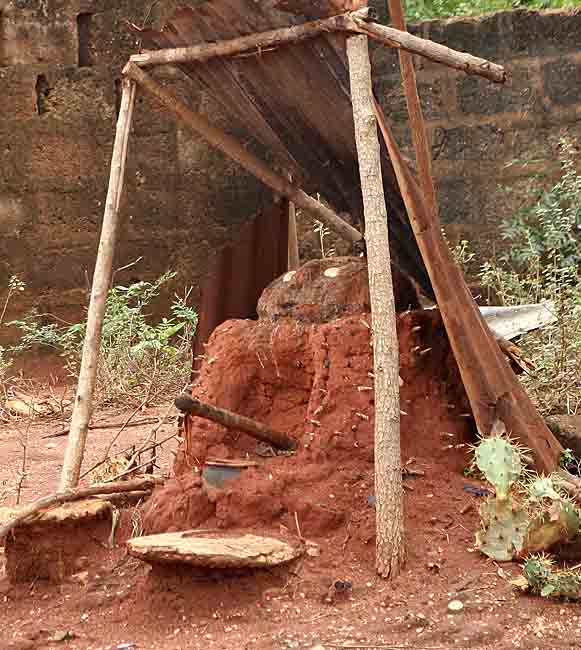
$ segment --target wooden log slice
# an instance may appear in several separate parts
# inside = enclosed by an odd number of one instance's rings
[[[197,567],[213,569],[224,569],[267,568],[290,562],[302,555],[304,549],[300,543],[292,543],[273,537],[265,537],[248,533],[243,534],[227,533],[220,531],[205,532],[186,531],[182,532],[158,534],[131,539],[127,543],[129,554],[150,564],[167,563],[184,563]]]

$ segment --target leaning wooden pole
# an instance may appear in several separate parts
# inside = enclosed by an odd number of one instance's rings
[[[61,475],[60,490],[72,489],[78,484],[92,409],[93,396],[96,382],[101,340],[102,326],[105,312],[107,297],[111,282],[119,219],[119,209],[122,191],[128,143],[135,100],[136,84],[127,78],[123,83],[123,91],[111,164],[109,184],[88,312],[86,333],[83,349],[76,396],[74,404],[67,446]]]
[[[365,220],[374,356],[375,420],[376,568],[382,577],[392,577],[398,574],[405,560],[403,494],[401,467],[399,394],[399,359],[394,296],[391,272],[386,206],[383,188],[379,142],[372,95],[371,72],[367,36],[354,36],[347,39],[347,49],[355,129]]]
[[[398,53],[403,86],[407,106],[412,137],[418,170],[420,186],[422,190],[425,203],[434,219],[438,214],[436,192],[433,180],[431,152],[428,142],[426,129],[417,88],[416,75],[412,56],[409,52],[400,49]],[[401,0],[387,0],[391,19],[396,28],[406,31],[406,24]]]
[[[172,114],[209,144],[223,153],[276,192],[329,226],[332,230],[345,239],[354,243],[362,240],[362,234],[340,217],[336,213],[308,195],[285,178],[271,170],[267,165],[242,146],[237,140],[214,126],[203,116],[194,112],[173,93],[159,84],[154,79],[132,62],[128,62],[123,72],[129,78],[138,83],[141,89],[154,98]]]

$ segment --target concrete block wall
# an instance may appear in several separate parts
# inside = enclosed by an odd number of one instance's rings
[[[515,11],[498,13],[480,18],[465,18],[446,21],[431,21],[411,27],[416,34],[504,65],[511,72],[512,82],[504,87],[478,77],[466,75],[417,58],[418,83],[431,144],[442,220],[452,237],[468,237],[490,255],[492,243],[501,245],[497,238],[497,224],[527,202],[527,189],[541,175],[548,183],[558,172],[555,147],[561,135],[566,134],[581,139],[581,13]],[[384,108],[395,122],[399,142],[410,154],[411,142],[396,53],[374,48],[373,58],[375,86]]]
[[[66,319],[78,318],[85,306],[92,273],[106,194],[120,93],[120,71],[130,55],[137,51],[138,43],[122,29],[123,18],[141,25],[152,3],[139,0],[15,0],[0,2],[0,293],[13,273],[22,276],[30,290],[14,303],[7,317],[15,316],[32,305]],[[257,182],[170,119],[145,97],[138,97],[130,143],[122,212],[123,220],[117,264],[118,268],[142,256],[140,263],[115,277],[119,282],[153,278],[171,268],[179,273],[176,286],[201,285],[213,250],[236,237],[237,228],[271,195]],[[202,91],[191,87],[176,70],[159,68],[155,75],[181,94],[187,86],[189,103],[228,130],[244,137]],[[159,25],[174,7],[168,2],[155,5],[148,22]]]

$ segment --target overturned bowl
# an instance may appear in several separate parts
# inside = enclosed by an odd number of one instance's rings
[[[241,460],[234,460],[212,459],[205,462],[202,471],[202,479],[205,485],[217,489],[221,489],[229,482],[239,477],[242,472],[246,469],[257,466],[257,462]]]

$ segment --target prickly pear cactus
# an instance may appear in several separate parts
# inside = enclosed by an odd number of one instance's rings
[[[573,539],[579,534],[580,524],[579,514],[574,505],[566,500],[554,501],[551,507],[544,510],[530,520],[525,541],[525,548],[527,553],[535,553],[548,550],[558,543],[564,543]]]
[[[544,555],[530,556],[525,562],[523,569],[525,577],[530,589],[534,592],[546,597],[550,596],[554,597],[567,598],[575,600],[581,600],[581,573],[575,569],[556,569],[552,560],[548,557]]]
[[[540,501],[547,498],[556,501],[560,500],[561,496],[556,491],[551,477],[538,477],[529,484],[528,491],[529,500],[534,501]]]
[[[502,500],[507,499],[512,485],[520,476],[523,468],[519,452],[507,439],[497,436],[493,436],[482,440],[475,450],[475,461],[477,466],[489,482],[494,486],[497,499]]]
[[[481,552],[498,561],[509,561],[520,555],[522,551],[529,521],[527,512],[513,505],[512,499],[498,500],[500,499],[491,498],[481,506],[480,513],[482,524],[482,530],[476,535],[476,542]]]

